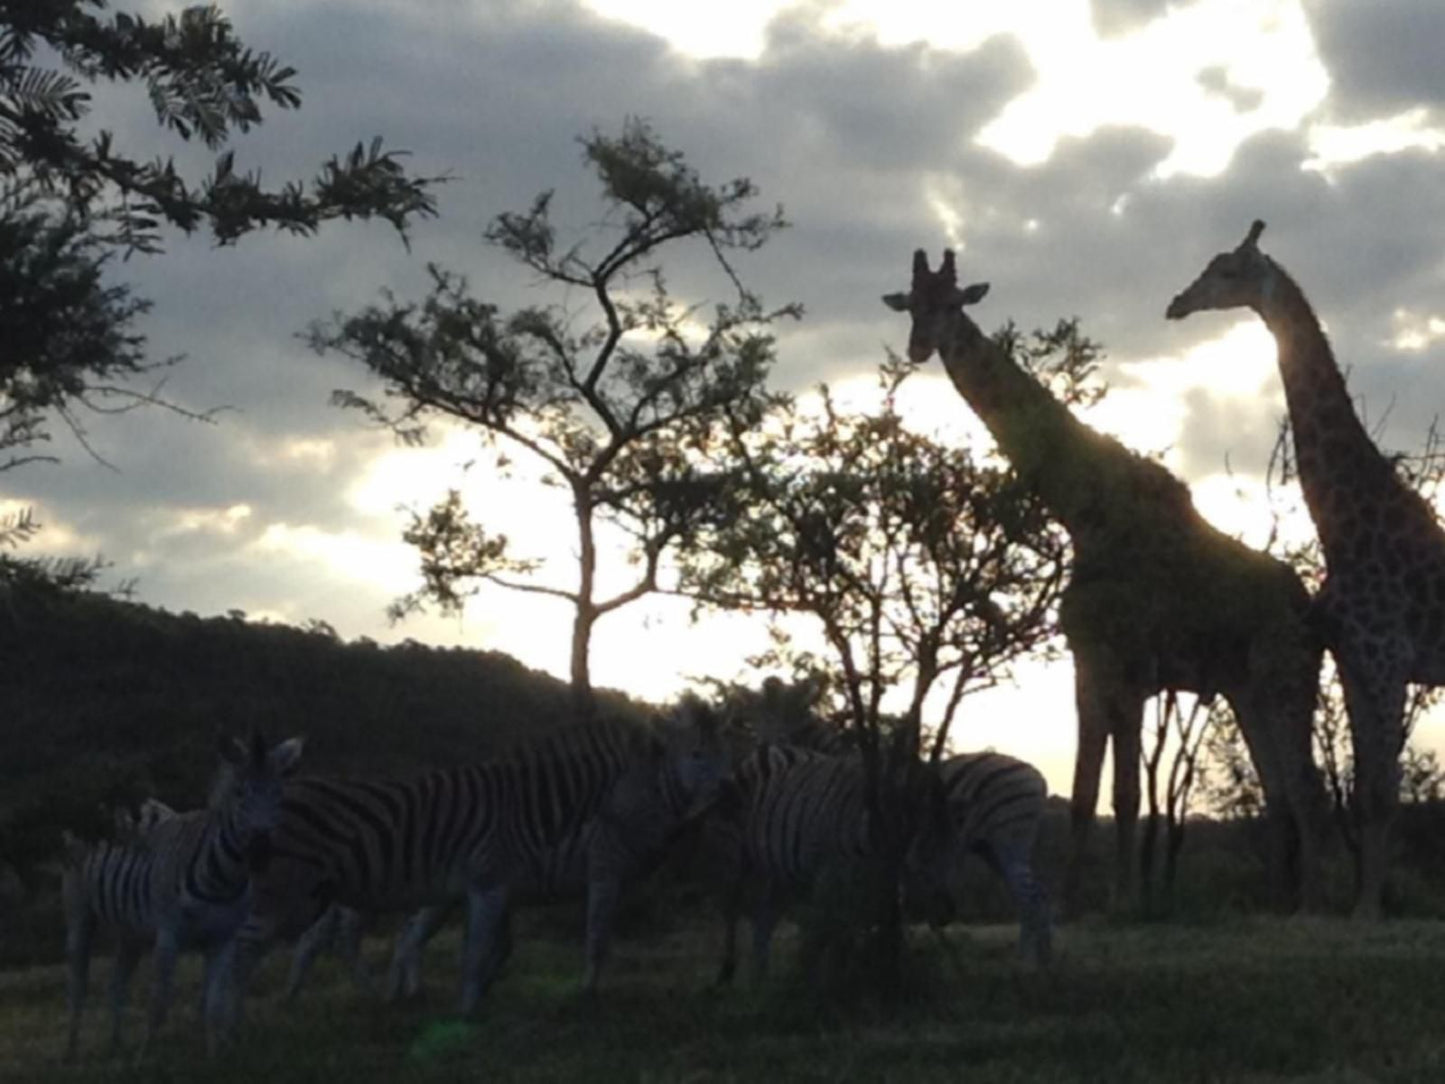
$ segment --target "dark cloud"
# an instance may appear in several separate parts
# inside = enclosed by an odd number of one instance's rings
[[[1332,78],[1330,105],[1339,120],[1358,121],[1396,113],[1421,105],[1437,107],[1445,103],[1445,71],[1440,62],[1440,45],[1445,39],[1445,7],[1434,0],[1370,0],[1369,4],[1350,0],[1307,0],[1305,4],[1320,55]]]
[[[428,259],[466,272],[478,293],[505,306],[555,300],[479,240],[488,219],[554,187],[559,228],[580,232],[597,218],[594,184],[583,168],[577,136],[642,115],[708,179],[751,176],[765,205],[781,200],[795,226],[739,267],[767,300],[803,302],[807,320],[780,328],[778,383],[793,389],[870,371],[906,329],[878,298],[905,283],[911,250],[950,243],[940,206],[957,216],[962,274],[994,284],[979,321],[1039,326],[1075,314],[1118,362],[1175,354],[1228,328],[1226,317],[1166,323],[1163,308],[1215,252],[1236,245],[1255,216],[1269,221],[1263,243],[1306,288],[1372,413],[1391,403],[1384,437],[1397,447],[1416,447],[1434,404],[1445,402],[1445,363],[1436,347],[1405,355],[1390,346],[1399,307],[1425,316],[1444,308],[1439,253],[1445,250],[1445,196],[1436,159],[1423,153],[1378,156],[1326,175],[1301,169],[1311,152],[1302,132],[1267,132],[1246,142],[1219,178],[1156,178],[1171,141],[1138,129],[1107,128],[1060,144],[1047,163],[1024,169],[974,142],[979,130],[1035,78],[1017,42],[1000,37],[965,55],[827,34],[805,13],[776,21],[759,61],[688,61],[657,39],[557,2],[382,5],[277,2],[241,7],[240,36],[296,65],[306,102],[300,113],[276,115],[239,145],[239,159],[276,179],[310,174],[324,155],[380,133],[420,172],[453,176],[440,193],[442,217],[415,230],[411,252],[384,226],[335,224],[311,240],[259,235],[221,252],[203,238],[177,241],[167,256],[122,268],[157,305],[146,326],[156,355],[186,352],[166,391],[189,408],[235,407],[209,427],[152,412],[94,421],[91,439],[123,472],[101,468],[68,443],[63,466],[6,478],[7,491],[37,500],[120,560],[143,553],[144,597],[199,609],[277,609],[281,597],[305,613],[364,629],[363,610],[378,620],[386,591],[340,584],[304,554],[264,557],[257,540],[272,522],[395,539],[345,496],[386,441],[326,402],[333,387],[366,387],[365,373],[344,358],[315,358],[295,336],[312,320],[370,302],[384,286],[408,298],[423,291]],[[1340,101],[1381,112],[1392,102],[1431,102],[1441,76],[1423,58],[1433,39],[1408,20],[1434,10],[1421,4],[1312,4],[1311,16]],[[1256,402],[1192,393],[1179,450],[1188,474],[1262,470],[1280,403],[1275,382]],[[729,287],[699,251],[669,263],[671,284],[687,298],[726,299]],[[180,510],[250,505],[253,518],[230,533],[160,533]],[[1100,33],[1123,34],[1168,11],[1168,3],[1094,3]],[[109,123],[164,150],[143,101],[102,102]],[[283,458],[274,452],[285,441],[330,441],[331,459]],[[1242,91],[1208,70],[1200,81],[1248,109]]]

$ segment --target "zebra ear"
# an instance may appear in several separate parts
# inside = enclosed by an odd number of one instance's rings
[[[305,741],[304,737],[299,736],[285,740],[271,749],[268,754],[269,767],[277,776],[286,777],[293,773],[302,753]]]
[[[219,735],[217,739],[217,751],[222,760],[235,767],[241,768],[246,765],[249,754],[246,744],[239,739],[226,735]]]

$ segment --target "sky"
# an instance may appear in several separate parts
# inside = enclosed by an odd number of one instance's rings
[[[1256,216],[1269,222],[1260,246],[1294,274],[1322,317],[1362,412],[1386,449],[1418,450],[1445,397],[1445,70],[1437,61],[1445,10],[1436,0],[981,0],[951,6],[916,0],[691,5],[645,0],[231,0],[223,5],[243,41],[294,66],[305,103],[235,141],[239,161],[274,180],[311,175],[324,156],[381,133],[420,174],[447,174],[438,219],[416,227],[409,250],[382,224],[331,225],[315,240],[258,235],[222,251],[202,237],[172,239],[167,254],[115,268],[155,305],[143,323],[154,357],[182,354],[165,394],[192,410],[227,407],[210,426],[152,410],[86,422],[99,462],[63,434],[53,449],[63,460],[6,474],[0,508],[32,505],[45,529],[28,553],[102,553],[145,603],[208,615],[240,609],[254,619],[330,622],[343,636],[494,648],[565,676],[571,615],[563,605],[487,590],[460,619],[426,616],[388,625],[386,603],[417,585],[416,555],[399,537],[408,517],[456,484],[521,551],[548,558],[561,584],[571,572],[567,509],[529,484],[462,469],[480,453],[475,433],[437,428],[428,447],[410,450],[327,403],[333,388],[372,389],[356,363],[312,354],[298,337],[311,321],[373,302],[383,288],[419,297],[428,260],[468,274],[476,293],[505,307],[558,301],[480,240],[487,221],[553,188],[558,224],[583,231],[598,211],[576,139],[642,116],[708,180],[752,177],[764,206],[782,203],[793,226],[739,269],[770,303],[802,302],[806,319],[780,328],[775,385],[804,395],[821,381],[862,397],[887,347],[902,348],[908,328],[878,297],[905,286],[912,250],[956,247],[963,278],[992,282],[978,322],[1041,326],[1070,315],[1107,348],[1108,397],[1088,420],[1142,451],[1160,453],[1214,522],[1257,543],[1263,537],[1262,478],[1284,405],[1270,337],[1249,313],[1206,314],[1169,324],[1162,311],[1214,253],[1236,246]],[[595,681],[661,699],[697,675],[737,678],[765,639],[759,622],[713,615],[693,625],[679,603],[650,600],[607,617],[593,643]],[[957,742],[1026,756],[1067,793],[1075,742],[1070,673],[1067,663],[1025,669],[1019,683],[965,703]],[[103,88],[94,117],[135,146],[204,170],[209,156],[163,138],[139,93]],[[910,404],[920,426],[968,440],[968,409],[934,367]],[[1445,748],[1445,727],[1430,719],[1419,730],[1422,745]],[[725,300],[725,283],[700,283],[697,303]],[[182,4],[130,2],[122,10],[175,10]]]

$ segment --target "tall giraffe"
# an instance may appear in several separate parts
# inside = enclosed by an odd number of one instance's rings
[[[1257,219],[1238,248],[1214,257],[1200,276],[1168,305],[1167,317],[1178,320],[1200,310],[1248,307],[1259,315],[1275,338],[1304,497],[1324,551],[1327,579],[1315,602],[1319,625],[1338,666],[1350,720],[1356,767],[1356,806],[1360,843],[1357,913],[1366,918],[1379,914],[1388,862],[1388,832],[1398,801],[1406,683],[1445,684],[1445,532],[1431,506],[1398,476],[1392,464],[1375,446],[1355,412],[1332,350],[1304,293],[1281,266],[1257,248],[1265,224]]]
[[[1271,865],[1279,887],[1308,909],[1319,906],[1319,845],[1324,821],[1324,791],[1311,759],[1311,726],[1321,653],[1307,622],[1309,597],[1290,567],[1218,531],[1197,513],[1186,485],[1164,468],[1086,426],[969,318],[962,308],[983,298],[987,283],[958,289],[953,252],[946,252],[936,273],[921,249],[914,255],[911,292],[886,296],[884,303],[913,317],[907,355],[919,364],[937,351],[955,387],[990,430],[1002,451],[1070,534],[1076,559],[1060,606],[1060,622],[1075,664],[1078,743],[1071,803],[1073,844],[1065,890],[1066,905],[1077,911],[1082,861],[1096,806],[1105,747],[1112,738],[1116,826],[1115,905],[1134,903],[1141,728],[1145,701],[1164,689],[1225,696],[1234,710],[1265,790],[1278,860]]]

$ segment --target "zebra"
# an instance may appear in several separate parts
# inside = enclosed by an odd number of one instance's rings
[[[907,898],[936,927],[951,921],[957,913],[956,879],[960,866],[969,855],[981,856],[1004,881],[1018,908],[1020,919],[1019,956],[1025,962],[1041,966],[1050,962],[1052,936],[1049,898],[1032,871],[1032,853],[1048,790],[1042,774],[1031,764],[1000,753],[985,751],[952,756],[938,764],[950,835],[947,847],[931,850],[926,859],[909,863],[906,876]]]
[[[299,779],[286,789],[274,861],[260,889],[237,956],[240,988],[269,942],[297,921],[307,922],[334,901],[369,912],[466,901],[467,925],[462,970],[461,1011],[472,1014],[510,951],[510,910],[513,902],[587,895],[586,965],[582,990],[594,992],[607,949],[612,916],[622,883],[646,872],[679,832],[708,809],[719,793],[728,769],[710,711],[698,702],[685,710],[689,718],[652,732],[611,719],[563,727],[522,744],[510,753],[474,766],[439,769],[407,781]],[[437,921],[411,921],[398,943],[394,976],[418,956]]]
[[[740,797],[731,816],[716,818],[706,826],[706,843],[720,891],[724,926],[723,959],[716,981],[720,986],[732,983],[737,963],[736,926],[741,913],[749,905],[753,934],[754,978],[761,979],[767,974],[773,931],[786,904],[811,897],[830,876],[878,869],[878,833],[870,823],[862,756],[834,755],[796,746],[763,743],[738,765],[733,781]],[[932,848],[942,829],[936,794],[925,776],[914,782],[923,801],[903,823],[906,853]],[[925,864],[921,859],[909,857],[910,863]]]
[[[130,979],[148,939],[154,942],[154,969],[151,998],[142,1055],[159,1030],[169,1009],[176,960],[181,950],[199,946],[206,956],[202,1000],[208,1050],[215,1052],[227,1007],[222,1004],[236,933],[249,909],[251,877],[267,860],[270,838],[280,816],[283,779],[294,770],[304,742],[295,737],[268,748],[258,731],[247,741],[221,741],[222,770],[210,808],[165,817],[128,840],[82,846],[69,839],[61,889],[67,928],[69,1029],[66,1056],[74,1059],[88,982],[90,952],[95,928],[100,922],[118,927],[119,936],[110,984],[112,1053],[120,1046],[121,1025]]]
[[[298,939],[288,975],[285,997],[292,1001],[298,996],[310,967],[320,953],[334,946],[342,960],[348,964],[355,987],[364,990],[369,987],[369,976],[362,952],[365,919],[361,912],[334,903]],[[133,810],[124,805],[115,806],[112,816],[114,842],[138,843],[158,824],[178,815],[174,808],[154,797],[147,797]],[[204,1016],[204,988],[202,1014]]]

